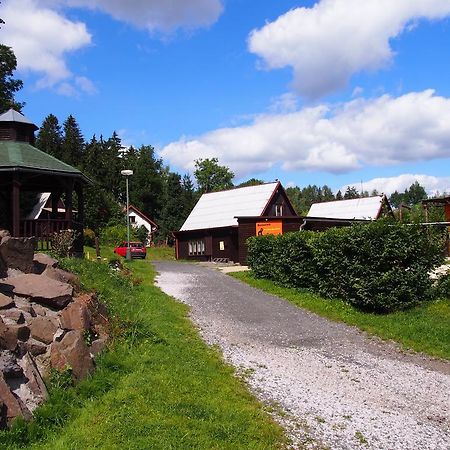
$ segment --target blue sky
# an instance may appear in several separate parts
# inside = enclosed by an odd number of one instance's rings
[[[7,22],[1,31],[2,42],[13,47],[18,59],[19,69],[16,75],[25,81],[20,97],[28,103],[23,112],[39,126],[46,115],[53,112],[62,122],[70,113],[76,117],[87,140],[94,134],[109,136],[116,129],[125,144],[154,145],[167,164],[180,173],[191,171],[196,158],[217,157],[237,174],[237,182],[254,176],[269,181],[278,178],[286,185],[329,184],[335,191],[349,184],[387,192],[407,188],[416,178],[430,191],[450,191],[450,53],[450,0],[364,0],[279,1],[221,0],[173,0],[169,2],[154,0],[2,0],[0,15]]]

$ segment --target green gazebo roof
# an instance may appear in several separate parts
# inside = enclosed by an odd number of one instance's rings
[[[54,174],[68,175],[82,178],[88,183],[88,179],[79,170],[38,149],[25,142],[13,141],[0,141],[0,172],[15,170],[21,170],[35,172],[46,172]]]

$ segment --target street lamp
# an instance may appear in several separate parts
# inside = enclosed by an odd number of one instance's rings
[[[127,243],[126,258],[127,260],[131,260],[130,239],[130,230],[129,209],[129,177],[133,175],[133,171],[131,170],[122,170],[120,174],[126,177],[126,198],[127,220]]]

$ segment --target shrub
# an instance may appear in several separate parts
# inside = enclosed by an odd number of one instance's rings
[[[252,237],[248,239],[248,264],[252,269],[256,277],[259,278],[274,279],[272,272],[272,256],[276,242],[276,238],[271,235],[263,237]]]
[[[104,245],[116,246],[125,241],[127,241],[127,225],[113,225],[107,227],[103,229],[100,236],[101,242]],[[136,239],[135,230],[130,226],[130,240]]]
[[[73,230],[63,230],[53,234],[51,238],[51,253],[58,257],[66,257],[70,256],[74,243],[77,237],[77,233]]]
[[[385,220],[366,224],[358,224],[351,227],[333,228],[321,233],[303,232],[285,234],[280,236],[254,237],[249,240],[249,264],[257,278],[268,278],[286,286],[310,289],[328,298],[343,298],[358,308],[383,313],[408,308],[432,297],[432,287],[428,272],[442,261],[442,235],[438,232],[432,231],[416,225],[404,225],[390,221]]]
[[[445,298],[450,299],[450,272],[446,272],[448,273],[439,277],[434,288],[435,290],[435,296],[441,298]]]
[[[83,230],[84,241],[84,245],[92,247],[95,247],[95,232],[91,229],[87,228]]]

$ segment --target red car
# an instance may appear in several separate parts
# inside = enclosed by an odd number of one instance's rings
[[[145,259],[146,257],[146,249],[145,245],[141,242],[129,242],[130,246],[131,256],[133,258],[140,258]],[[126,257],[127,246],[128,247],[127,242],[123,242],[122,244],[114,249],[114,253],[115,253],[123,257]]]

